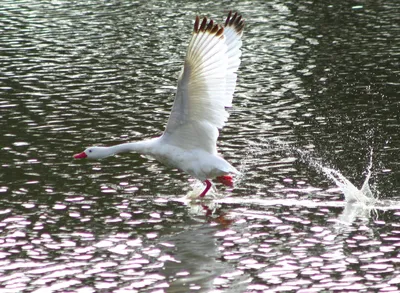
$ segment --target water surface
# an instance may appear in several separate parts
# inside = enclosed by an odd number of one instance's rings
[[[238,1],[223,5],[215,2],[177,1],[162,2],[140,1],[5,1],[0,6],[0,286],[0,292],[353,292],[399,292],[400,274],[398,270],[400,238],[399,183],[399,98],[400,6],[396,1],[354,1],[339,3],[292,1]],[[97,162],[73,161],[72,155],[93,144],[108,145],[157,136],[162,133],[173,102],[176,80],[182,64],[195,15],[206,15],[221,21],[230,9],[239,11],[246,19],[242,60],[231,116],[220,136],[219,151],[243,173],[232,190],[217,185],[218,194],[203,203],[186,201],[185,197],[193,188],[188,176],[135,154],[119,156]],[[353,204],[345,204],[343,192],[316,165],[338,170],[359,189],[366,175],[371,147],[375,151],[372,160],[371,191],[382,200],[374,212]],[[302,158],[296,148],[308,155]]]

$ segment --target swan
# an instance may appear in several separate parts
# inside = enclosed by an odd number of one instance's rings
[[[177,168],[200,180],[205,184],[205,189],[198,195],[203,198],[212,186],[211,179],[215,179],[225,185],[233,187],[233,180],[231,174],[239,174],[238,170],[219,155],[217,149],[216,144],[220,129],[222,129],[229,115],[225,108],[232,107],[232,99],[236,84],[237,75],[236,73],[240,64],[241,50],[244,21],[238,13],[229,12],[224,25],[220,25],[204,17],[201,22],[197,15],[193,31],[182,70],[178,79],[177,91],[173,106],[164,133],[159,137],[137,142],[124,143],[108,147],[100,146],[89,147],[82,152],[74,155],[74,159],[100,159],[117,154],[127,152],[135,152],[153,157],[160,162],[170,167]]]

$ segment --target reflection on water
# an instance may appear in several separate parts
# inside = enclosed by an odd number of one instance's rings
[[[5,0],[0,7],[0,234],[0,292],[241,292],[398,291],[400,276],[398,271],[399,223],[400,210],[398,201],[399,111],[398,53],[399,49],[398,3],[378,1],[343,3],[285,1],[236,1],[227,6],[216,2],[176,1],[161,2],[103,1],[59,1]],[[232,189],[217,185],[214,197],[202,202],[186,200],[192,188],[187,176],[145,158],[131,154],[88,163],[72,161],[71,156],[84,146],[100,142],[107,145],[159,135],[164,128],[173,100],[176,82],[196,13],[221,20],[229,9],[238,10],[246,19],[242,59],[236,95],[228,124],[221,132],[219,146],[221,153],[243,173]],[[324,162],[322,166],[341,173],[353,186],[372,181],[372,193],[380,195],[374,211],[343,200],[343,194],[331,180],[303,159],[296,149]],[[374,149],[373,172],[365,177],[365,161],[370,149]]]

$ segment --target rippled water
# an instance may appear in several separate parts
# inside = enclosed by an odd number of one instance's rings
[[[395,1],[268,1],[237,1],[233,3],[170,1],[166,3],[147,1],[29,1],[3,0],[0,9],[0,292],[314,292],[400,292],[400,245],[399,148],[400,4]],[[217,195],[202,203],[187,201],[186,196],[193,188],[186,175],[134,154],[115,157],[98,162],[72,161],[72,155],[87,146],[99,143],[109,145],[159,135],[164,128],[173,100],[176,81],[185,53],[195,14],[207,15],[221,20],[230,8],[239,11],[246,20],[242,63],[230,121],[221,133],[219,144],[221,153],[244,173],[232,190],[217,186]],[[371,210],[353,203],[346,204],[341,190],[315,166],[315,162],[341,173],[360,190],[366,175],[370,148],[374,149],[370,182],[372,192],[381,201]],[[307,160],[302,159],[296,149],[307,155]]]

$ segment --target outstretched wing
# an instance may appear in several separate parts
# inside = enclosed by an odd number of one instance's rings
[[[219,134],[218,130],[223,127],[229,115],[225,108],[232,106],[232,98],[236,83],[236,72],[239,66],[241,53],[240,49],[241,39],[244,23],[240,16],[229,13],[224,27],[204,18],[200,25],[200,19],[196,17],[193,34],[188,49],[183,69],[179,78],[177,92],[172,110],[163,137],[169,143],[185,149],[202,149],[210,153],[216,153],[216,142]]]

